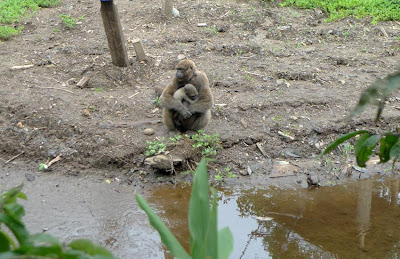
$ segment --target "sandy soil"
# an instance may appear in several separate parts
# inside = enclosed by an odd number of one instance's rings
[[[117,175],[121,181],[143,186],[156,182],[173,182],[187,177],[176,178],[158,174],[152,169],[144,165],[146,142],[169,134],[161,122],[161,110],[154,104],[155,96],[154,87],[166,85],[170,81],[180,54],[192,59],[209,77],[216,102],[213,108],[213,119],[206,129],[209,134],[219,133],[223,143],[211,172],[230,166],[237,177],[228,181],[234,185],[284,183],[306,185],[306,173],[323,183],[345,180],[347,168],[342,154],[336,153],[332,161],[338,161],[337,166],[314,159],[331,140],[353,129],[370,128],[380,131],[390,129],[399,121],[398,99],[394,97],[389,100],[382,120],[377,124],[372,123],[372,111],[349,122],[342,122],[343,118],[354,106],[361,91],[378,78],[396,70],[398,59],[400,42],[396,41],[400,27],[398,22],[387,22],[371,25],[369,19],[361,20],[350,18],[330,23],[324,22],[325,14],[319,10],[302,10],[280,7],[278,3],[266,3],[262,1],[179,1],[176,7],[180,13],[179,17],[167,21],[161,14],[161,2],[115,0],[118,7],[131,65],[125,69],[112,65],[99,10],[99,1],[66,1],[54,8],[40,10],[31,21],[23,22],[25,28],[22,34],[0,44],[0,158],[5,161],[18,154],[25,153],[14,161],[24,162],[28,168],[37,168],[39,164],[62,154],[62,160],[50,167],[55,171],[70,175],[78,175],[83,173]],[[136,58],[131,39],[140,38],[148,56],[148,62],[139,62]],[[60,14],[68,14],[74,17],[85,17],[72,29],[66,29],[61,23]],[[84,76],[90,77],[89,88],[79,89],[75,83]],[[10,66],[34,64],[33,68],[11,71]],[[143,135],[143,129],[154,128],[154,136]],[[265,149],[266,155],[262,154],[257,144]],[[206,23],[207,27],[198,27],[198,23]],[[353,173],[352,177],[360,177],[360,173]]]

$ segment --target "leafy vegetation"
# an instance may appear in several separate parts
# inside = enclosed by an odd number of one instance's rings
[[[321,8],[330,15],[328,21],[331,21],[350,16],[354,16],[358,18],[362,18],[368,16],[372,16],[372,23],[374,24],[378,21],[392,20],[396,20],[400,19],[400,5],[398,1],[388,0],[284,0],[283,6],[293,5],[302,8],[307,8],[311,9],[316,8]]]
[[[194,142],[192,146],[195,148],[200,150],[203,157],[209,157],[216,156],[217,152],[217,149],[221,148],[220,143],[221,143],[219,134],[216,134],[212,135],[206,134],[204,130],[198,130],[196,134],[191,137],[192,141]]]
[[[147,142],[146,156],[151,156],[156,155],[162,153],[166,151],[166,145],[162,142],[164,141],[164,137],[163,137],[153,141],[147,141],[146,144]]]
[[[28,17],[30,13],[37,11],[41,7],[52,7],[58,4],[61,0],[7,0],[2,0],[0,3],[0,38],[5,40],[11,37],[20,33],[23,28],[22,26],[18,26],[16,30],[14,27],[15,24],[20,22],[24,17]]]
[[[62,244],[58,239],[46,233],[30,234],[23,223],[22,218],[25,214],[24,207],[18,203],[18,199],[27,199],[26,195],[21,192],[22,185],[3,193],[0,197],[0,258],[69,258],[80,259],[101,258],[105,259],[110,258],[114,258],[112,254],[106,249],[91,242],[91,241],[83,239],[76,240],[66,245]]]
[[[233,237],[231,231],[226,227],[218,231],[217,224],[217,198],[215,189],[211,188],[212,198],[212,203],[210,209],[210,191],[207,174],[206,160],[202,159],[195,172],[194,179],[189,207],[189,219],[190,241],[190,247],[191,255],[188,254],[183,247],[158,216],[154,212],[142,197],[136,194],[136,199],[139,205],[147,214],[151,225],[159,232],[161,239],[175,258],[194,258],[199,259],[206,258],[221,259],[228,258],[233,249]]]
[[[377,145],[379,144],[379,149],[378,153],[381,164],[392,160],[392,169],[394,169],[395,162],[396,162],[400,155],[400,136],[395,132],[388,132],[381,134],[376,134],[372,133],[367,130],[358,130],[360,131],[351,132],[342,136],[333,142],[325,149],[321,155],[322,156],[327,154],[344,142],[357,136],[359,136],[354,146],[357,165],[361,167],[366,167],[366,163],[369,159]],[[366,106],[371,104],[377,106],[377,114],[375,120],[379,120],[382,114],[385,102],[392,92],[400,87],[400,71],[398,71],[389,75],[383,79],[379,79],[363,92],[355,109],[351,112],[349,117],[352,117],[361,113],[366,107]]]
[[[73,17],[69,15],[63,14],[61,16],[60,14],[61,21],[64,26],[68,29],[71,29],[75,27],[78,21],[84,19],[84,16],[82,16],[78,18]]]

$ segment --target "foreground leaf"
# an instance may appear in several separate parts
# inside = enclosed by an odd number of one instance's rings
[[[162,221],[159,216],[155,213],[147,203],[140,195],[136,194],[135,197],[141,209],[145,211],[148,216],[150,223],[158,232],[160,236],[162,241],[167,247],[174,257],[181,259],[190,258],[189,254],[185,250],[168,228]]]
[[[234,246],[234,243],[233,236],[229,228],[227,227],[225,227],[218,232],[218,259],[227,259],[233,250]]]
[[[9,241],[9,237],[6,235],[8,234],[6,234],[1,231],[0,232],[0,253],[4,252],[9,251],[11,246]]]
[[[390,151],[390,156],[393,161],[392,166],[392,171],[394,171],[395,162],[396,162],[400,154],[400,140],[397,140],[397,141],[392,147]]]
[[[335,148],[341,144],[345,141],[356,136],[361,134],[368,133],[368,131],[364,130],[360,130],[358,131],[352,132],[344,135],[339,138],[333,142],[329,145],[327,147],[320,156],[322,157],[323,156],[330,152]]]
[[[395,145],[399,138],[398,136],[394,136],[392,133],[388,133],[385,137],[380,140],[380,149],[378,154],[380,158],[380,162],[383,163],[389,161],[391,157],[390,153],[393,146]]]
[[[68,246],[76,250],[82,251],[90,255],[100,255],[104,257],[102,258],[114,258],[111,253],[106,249],[101,246],[98,245],[93,243],[92,241],[84,239],[79,239],[71,242]]]
[[[363,134],[356,143],[356,145],[355,150],[356,154],[357,165],[361,167],[366,167],[366,163],[369,159],[369,158],[378,142],[381,136],[382,135],[376,134],[378,135],[369,136],[369,134]]]
[[[207,239],[209,227],[210,208],[209,201],[209,193],[207,173],[206,160],[202,159],[197,168],[195,172],[194,177],[191,197],[189,207],[189,223],[191,248],[192,258],[207,258]]]

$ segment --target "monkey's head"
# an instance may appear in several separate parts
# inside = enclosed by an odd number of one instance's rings
[[[187,60],[183,60],[178,63],[175,68],[176,68],[176,77],[179,83],[180,82],[188,82],[191,78],[193,76],[194,72],[196,69],[194,62],[188,59]]]
[[[199,94],[195,86],[191,84],[186,84],[184,87],[186,95],[192,100],[196,100],[197,99]]]

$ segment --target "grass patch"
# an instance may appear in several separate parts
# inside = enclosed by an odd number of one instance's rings
[[[18,27],[16,30],[14,27],[15,24],[21,22],[22,19],[30,17],[28,16],[36,11],[41,7],[52,7],[56,5],[62,1],[60,0],[2,0],[0,3],[0,38],[5,40],[12,36],[16,35],[20,33],[23,27]]]
[[[282,6],[287,6],[292,5],[297,7],[310,9],[317,8],[321,8],[329,14],[329,18],[325,21],[331,21],[350,16],[353,16],[360,19],[364,17],[371,16],[372,18],[372,24],[376,24],[377,21],[398,20],[400,19],[400,2],[391,0],[285,0]]]

